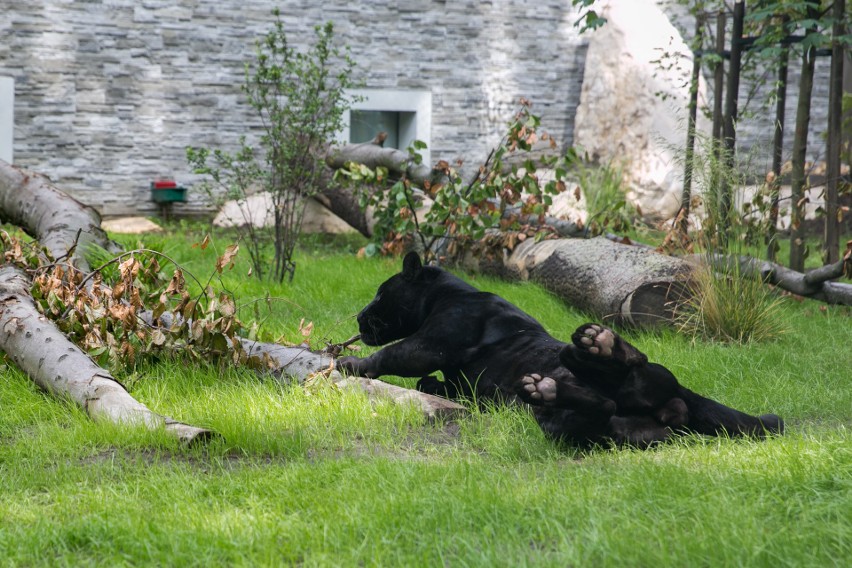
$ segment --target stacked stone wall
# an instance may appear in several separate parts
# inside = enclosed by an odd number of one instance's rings
[[[157,211],[149,196],[149,182],[166,175],[191,186],[195,180],[185,162],[185,146],[202,145],[234,149],[241,133],[257,133],[257,122],[244,104],[240,86],[244,77],[244,64],[253,58],[254,42],[271,26],[271,9],[280,7],[291,45],[305,45],[313,39],[313,27],[330,20],[335,24],[337,44],[349,45],[365,87],[432,91],[432,158],[453,161],[460,158],[471,164],[483,158],[498,139],[520,96],[532,100],[547,129],[569,145],[582,81],[585,44],[573,25],[575,17],[563,1],[465,0],[422,2],[416,0],[235,2],[230,0],[98,0],[67,2],[5,0],[0,17],[0,75],[12,76],[16,82],[15,163],[49,175],[59,186],[108,215]],[[177,208],[175,213],[199,213],[210,209],[204,195],[190,189],[190,202]]]
[[[588,41],[574,26],[577,16],[566,0],[436,0],[311,1],[299,0],[236,2],[232,0],[93,0],[72,2],[0,0],[0,74],[16,80],[14,154],[16,164],[44,173],[76,197],[108,215],[156,212],[147,189],[151,180],[167,175],[190,187],[188,204],[177,206],[176,214],[202,214],[211,208],[206,196],[192,187],[197,180],[185,164],[185,146],[200,145],[235,149],[240,134],[258,134],[258,122],[246,107],[240,90],[245,64],[253,58],[255,40],[270,28],[272,8],[280,7],[291,43],[302,47],[313,39],[313,27],[332,20],[339,45],[348,45],[359,66],[356,78],[369,88],[428,90],[432,92],[432,160],[463,161],[472,168],[499,139],[521,96],[532,101],[546,128],[567,146],[573,142],[574,116],[580,97]],[[738,146],[768,165],[774,112],[770,109],[742,119],[738,129]],[[822,154],[826,117],[828,59],[818,61],[810,139],[812,158]],[[796,101],[797,60],[792,60],[787,121],[792,126]],[[687,32],[693,26],[670,6],[667,11]],[[787,149],[792,147],[793,126],[787,128]],[[773,77],[766,76],[763,92],[772,85]],[[744,84],[740,96],[742,101],[750,86]]]

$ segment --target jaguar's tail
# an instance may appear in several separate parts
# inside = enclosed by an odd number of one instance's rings
[[[689,413],[689,417],[686,429],[692,432],[709,435],[725,434],[732,436],[764,437],[771,434],[783,434],[785,428],[783,419],[774,414],[764,414],[756,417],[729,407],[693,392],[681,386],[679,395],[687,405]]]

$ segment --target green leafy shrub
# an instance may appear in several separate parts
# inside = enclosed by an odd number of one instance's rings
[[[344,178],[354,183],[362,207],[373,207],[376,220],[374,249],[389,253],[399,253],[416,240],[428,257],[452,257],[474,242],[482,240],[491,230],[499,244],[510,248],[529,237],[540,239],[555,233],[542,222],[554,195],[565,190],[573,151],[560,157],[551,152],[534,157],[532,152],[535,142],[545,141],[553,151],[557,148],[556,141],[546,133],[539,133],[540,118],[530,112],[530,102],[522,100],[520,109],[509,124],[507,133],[469,181],[464,180],[457,168],[444,161],[439,161],[433,170],[433,178],[419,184],[405,176],[391,181],[386,167],[372,169],[364,164],[349,163],[335,174],[338,179]],[[426,147],[423,142],[417,141],[408,150],[411,164],[420,164],[423,159],[418,152]],[[416,213],[419,205],[428,197],[432,203],[421,219]],[[552,171],[552,179],[545,181],[542,170]]]
[[[350,77],[355,64],[348,55],[333,45],[333,24],[315,27],[316,42],[308,52],[298,52],[288,44],[279,10],[274,10],[275,25],[257,45],[255,67],[247,66],[243,89],[249,104],[256,112],[263,130],[258,150],[241,137],[239,151],[232,153],[219,149],[187,148],[187,159],[194,172],[209,176],[208,189],[217,188],[231,199],[243,199],[258,191],[270,192],[275,226],[271,235],[274,253],[271,276],[280,283],[286,275],[292,280],[296,267],[293,254],[300,235],[307,200],[322,190],[321,177],[325,169],[323,157],[326,146],[342,125],[342,115],[351,102],[344,90],[354,86]],[[264,241],[266,235],[246,211],[239,231],[249,250],[255,276],[262,278],[267,275]]]

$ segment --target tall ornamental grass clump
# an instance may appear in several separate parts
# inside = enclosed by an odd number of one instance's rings
[[[677,323],[681,331],[699,338],[740,343],[778,339],[786,330],[779,293],[763,281],[749,278],[741,271],[740,256],[756,248],[756,240],[765,234],[761,228],[767,216],[763,208],[744,202],[739,208],[727,206],[725,195],[729,188],[744,188],[747,184],[748,160],[729,168],[724,148],[714,148],[712,142],[704,141],[705,151],[696,153],[693,174],[695,180],[703,190],[702,206],[703,218],[695,242],[701,262],[691,286],[689,297],[678,307]]]

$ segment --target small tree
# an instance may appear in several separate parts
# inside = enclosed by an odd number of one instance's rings
[[[300,234],[307,200],[321,190],[325,148],[333,136],[342,126],[342,115],[351,102],[344,91],[353,86],[350,76],[355,66],[348,54],[333,46],[333,26],[330,22],[315,28],[316,42],[307,52],[298,52],[288,44],[280,14],[276,8],[274,26],[257,45],[254,67],[247,64],[243,90],[252,108],[257,112],[262,128],[259,144],[262,156],[259,161],[255,149],[241,137],[239,151],[233,154],[220,150],[211,151],[205,148],[187,148],[187,158],[196,173],[209,175],[216,184],[225,189],[229,198],[244,199],[257,189],[269,192],[274,216],[273,242],[274,254],[272,277],[281,282],[286,274],[292,281],[296,266],[292,256]],[[244,211],[243,237],[249,247],[255,276],[261,278],[266,274],[261,235],[252,218]],[[341,69],[336,73],[332,70],[336,65]]]

